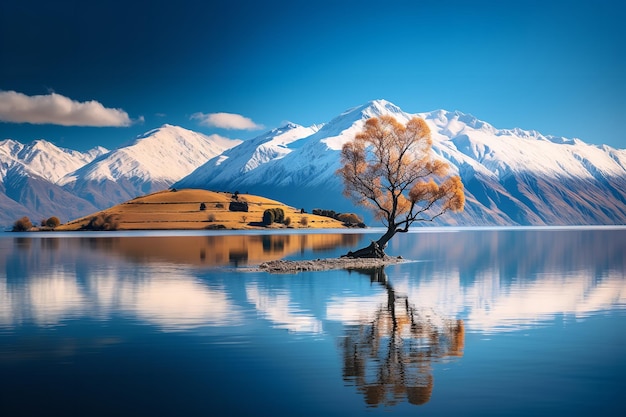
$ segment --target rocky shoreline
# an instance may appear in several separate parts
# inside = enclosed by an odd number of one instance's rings
[[[291,261],[287,260],[276,260],[263,263],[253,270],[260,271],[265,271],[271,273],[290,273],[304,271],[320,271],[338,269],[368,269],[406,262],[402,257],[391,257],[387,256],[383,258],[333,258]]]

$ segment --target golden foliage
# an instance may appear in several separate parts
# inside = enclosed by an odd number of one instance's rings
[[[417,182],[409,192],[409,198],[412,202],[427,201],[431,201],[438,195],[439,191],[439,187],[432,178],[428,182]]]
[[[444,210],[448,209],[453,211],[458,212],[463,210],[465,202],[464,189],[463,185],[459,176],[454,176],[449,178],[439,187],[443,189],[442,194],[448,197],[443,206]]]

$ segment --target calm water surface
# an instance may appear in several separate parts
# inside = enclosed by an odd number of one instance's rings
[[[274,234],[270,235],[202,233],[6,234],[0,235],[0,416],[249,416],[261,415],[338,416],[378,415],[553,416],[626,415],[623,398],[626,387],[626,228],[453,230],[431,229],[400,235],[391,242],[388,252],[412,261],[375,271],[332,271],[274,275],[246,270],[247,266],[278,258],[307,259],[336,256],[368,243],[379,234]]]

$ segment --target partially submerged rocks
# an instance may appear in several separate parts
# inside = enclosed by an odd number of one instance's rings
[[[346,269],[350,270],[359,269],[369,269],[381,267],[387,265],[405,262],[404,258],[398,257],[394,257],[386,256],[382,258],[347,258],[349,257],[294,261],[286,260],[276,260],[262,263],[258,267],[259,270],[271,273],[287,273],[303,271],[320,271],[338,269]]]

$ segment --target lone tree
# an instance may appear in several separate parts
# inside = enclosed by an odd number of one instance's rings
[[[363,130],[357,134],[354,140],[344,144],[341,154],[342,167],[336,172],[342,176],[344,184],[344,194],[353,199],[356,203],[372,210],[377,220],[381,220],[387,228],[385,233],[368,247],[347,254],[348,257],[385,257],[384,250],[388,242],[396,233],[407,232],[412,224],[419,221],[432,221],[449,210],[462,212],[465,200],[462,183],[459,176],[449,175],[449,165],[442,161],[434,158],[431,153],[432,140],[430,130],[423,119],[414,117],[404,125],[397,121],[393,116],[384,116],[367,119]]]

